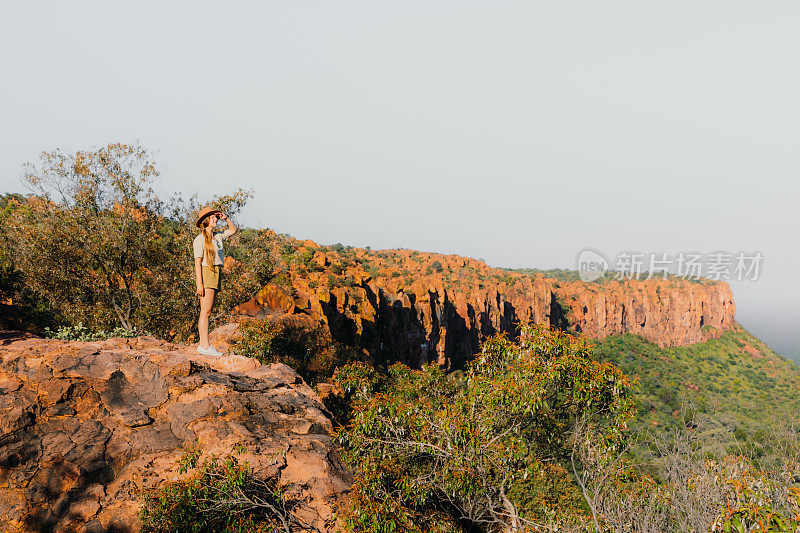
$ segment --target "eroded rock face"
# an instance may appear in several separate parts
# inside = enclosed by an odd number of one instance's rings
[[[323,323],[337,341],[365,348],[380,360],[401,361],[412,366],[435,362],[447,368],[457,367],[479,351],[482,339],[498,333],[505,333],[513,338],[520,323],[530,321],[555,328],[566,329],[597,339],[617,334],[631,333],[640,335],[662,346],[686,345],[707,340],[734,326],[735,307],[729,286],[725,283],[701,284],[680,280],[658,280],[611,282],[602,285],[587,283],[558,283],[551,279],[517,276],[502,284],[488,283],[480,288],[445,287],[434,280],[430,286],[418,281],[407,287],[395,287],[367,277],[354,286],[319,289],[312,293],[298,291],[291,317],[306,318],[312,324]],[[272,320],[287,320],[286,311],[265,306],[261,312]],[[255,316],[261,308],[259,298],[247,303],[248,316]],[[268,285],[268,290],[274,293],[278,288]]]
[[[338,246],[322,246],[265,230],[261,234],[262,246],[269,251],[280,271],[280,286],[268,283],[254,298],[238,307],[240,319],[267,315],[271,320],[285,320],[285,316],[307,317],[313,325],[324,324],[336,341],[365,348],[377,361],[402,361],[412,366],[435,362],[447,368],[458,367],[480,349],[481,338],[501,332],[514,336],[520,323],[526,321],[571,330],[594,338],[623,333],[636,333],[662,346],[684,345],[703,341],[733,327],[735,311],[731,290],[725,282],[694,282],[683,279],[613,280],[585,283],[547,277],[543,273],[512,271],[490,267],[481,259],[401,249],[379,250]]]
[[[14,332],[0,332],[0,531],[138,531],[141,492],[178,477],[177,462],[185,446],[197,443],[205,454],[225,455],[241,445],[247,451],[238,457],[247,460],[257,476],[276,478],[291,498],[302,501],[296,513],[306,523],[324,532],[333,524],[335,504],[349,489],[347,473],[337,461],[331,423],[316,393],[291,369],[283,364],[261,365],[250,358],[201,356],[194,349],[150,338],[120,339],[89,343],[45,340]]]
[[[567,311],[567,320],[575,331],[594,338],[603,338],[611,335],[627,333],[638,334],[662,346],[686,345],[705,341],[735,326],[735,306],[729,285],[723,282],[700,284],[682,280],[630,280],[623,283],[608,283],[601,285],[586,283],[564,283],[556,292]]]

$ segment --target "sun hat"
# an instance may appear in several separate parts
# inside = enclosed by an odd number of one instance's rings
[[[216,207],[209,206],[200,211],[195,225],[199,228],[201,227],[201,223],[203,219],[212,214],[219,212],[219,209],[215,208]]]

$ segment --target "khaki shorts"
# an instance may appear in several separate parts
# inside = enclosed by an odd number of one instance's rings
[[[209,288],[214,289],[218,292],[221,288],[222,270],[222,265],[214,265],[214,267],[202,266],[202,275],[204,288]]]

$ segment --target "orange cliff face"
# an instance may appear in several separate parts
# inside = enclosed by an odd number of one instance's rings
[[[514,338],[519,323],[527,321],[573,331],[596,339],[620,333],[636,333],[663,346],[688,344],[706,340],[734,326],[735,306],[727,283],[695,282],[682,279],[596,282],[562,281],[537,273],[532,274],[488,267],[481,259],[406,250],[371,250],[338,246],[325,247],[264,231],[262,237],[277,265],[277,276],[250,301],[238,307],[240,315],[263,315],[283,320],[290,314],[312,323],[323,323],[337,341],[366,348],[374,358],[385,361],[402,361],[414,366],[434,361],[448,368],[458,367],[479,350],[482,338],[503,332]]]
[[[600,285],[589,283],[565,283],[559,291],[568,309],[570,324],[574,330],[593,338],[603,338],[610,335],[629,333],[640,335],[662,346],[685,345],[705,341],[734,326],[735,306],[729,285],[724,282],[702,284],[679,279],[652,279],[648,280],[630,280],[623,283],[607,283]]]

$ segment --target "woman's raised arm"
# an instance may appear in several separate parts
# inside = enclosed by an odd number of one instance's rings
[[[228,227],[222,234],[222,238],[225,239],[233,235],[239,230],[232,220],[227,217],[224,213],[220,213],[220,218],[226,221]]]

